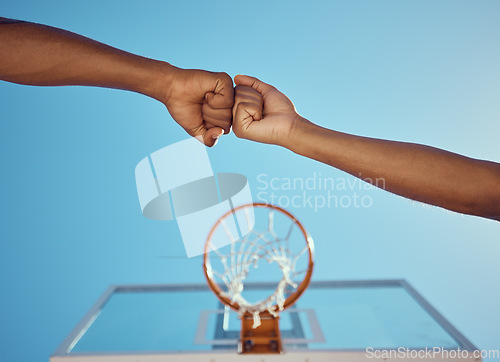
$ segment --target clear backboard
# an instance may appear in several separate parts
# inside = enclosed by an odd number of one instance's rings
[[[363,361],[388,356],[398,360],[413,360],[432,355],[434,361],[455,359],[481,361],[472,355],[476,348],[431,306],[404,280],[379,280],[373,281],[313,281],[297,303],[280,314],[280,327],[285,353],[280,355],[237,355],[240,322],[235,312],[221,304],[205,284],[111,286],[51,357],[50,362],[116,361],[127,362],[188,361],[203,361],[212,362],[244,359],[248,361]],[[248,297],[258,298],[269,293],[277,285],[270,283],[254,283],[244,286]]]

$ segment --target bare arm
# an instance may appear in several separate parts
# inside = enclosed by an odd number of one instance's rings
[[[202,137],[207,145],[211,146],[222,133],[228,133],[231,125],[231,109],[233,102],[232,79],[226,73],[215,73],[198,70],[183,70],[164,62],[146,58],[117,49],[71,32],[43,25],[0,18],[0,79],[13,83],[42,86],[56,86],[75,85],[103,87],[127,90],[143,94],[164,103],[175,120],[191,135]]]
[[[319,161],[340,169],[386,190],[408,198],[462,213],[500,220],[500,164],[471,158],[424,145],[383,140],[351,135],[322,128],[299,116],[290,100],[275,88],[251,77],[238,76],[234,79],[237,85],[234,113],[234,131],[237,136],[251,139],[257,141],[281,145],[299,154]],[[255,101],[260,95],[262,100]]]
[[[500,164],[471,158],[424,145],[376,139],[351,135],[321,128],[308,122],[298,123],[289,141],[290,150],[333,166],[394,193],[411,199],[462,213],[500,220]]]

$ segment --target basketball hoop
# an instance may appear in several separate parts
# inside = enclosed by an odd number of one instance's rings
[[[255,203],[240,206],[223,215],[215,224],[210,232],[205,245],[204,270],[208,285],[222,303],[237,311],[242,323],[238,353],[283,353],[279,327],[279,312],[293,305],[309,285],[313,269],[313,260],[314,246],[313,241],[299,221],[287,211],[279,207],[261,203]],[[265,261],[269,264],[275,263],[279,268],[281,274],[275,290],[271,295],[254,302],[247,299],[243,294],[245,290],[245,282],[253,270],[258,267],[260,261]],[[241,222],[246,220],[248,233],[236,236],[228,225],[237,220]],[[217,240],[214,240],[214,235],[224,235],[232,242],[224,248],[216,248]],[[279,221],[285,228],[281,233],[276,229]],[[296,270],[299,264],[303,265],[302,270]],[[222,227],[225,233],[219,233]]]

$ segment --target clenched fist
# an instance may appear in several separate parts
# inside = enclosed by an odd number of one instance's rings
[[[185,129],[188,134],[195,137],[202,138],[206,146],[213,146],[221,135],[230,132],[234,97],[233,83],[231,77],[225,73],[216,73],[200,70],[183,69],[172,67],[166,79],[165,92],[163,101],[174,120]]]
[[[274,87],[259,80],[253,77],[241,75],[235,76],[235,100],[233,110],[233,129],[236,136],[260,142],[280,145],[286,147],[290,141],[294,127],[299,123],[308,122],[297,113],[293,104],[286,96]]]

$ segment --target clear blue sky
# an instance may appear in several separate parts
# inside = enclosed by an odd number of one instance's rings
[[[166,60],[177,66],[255,75],[286,93],[303,116],[325,127],[356,134],[426,144],[478,158],[500,161],[500,1],[288,1],[220,2],[193,1],[107,2],[91,0],[83,2],[33,1],[2,3],[0,15],[58,26],[141,55]],[[187,137],[160,103],[142,96],[121,91],[91,88],[35,88],[0,82],[1,225],[0,230],[0,351],[4,361],[45,361],[109,284],[203,282],[200,259],[166,259],[159,256],[183,254],[182,245],[176,223],[150,221],[141,215],[135,187],[134,168],[143,157],[160,148]],[[355,193],[371,207],[324,207],[316,210],[308,204],[288,207],[306,226],[314,238],[318,252],[314,279],[405,278],[480,349],[500,349],[498,330],[500,323],[500,223],[422,206],[378,190],[360,190],[358,185],[332,193],[354,203]],[[247,175],[255,197],[271,198],[262,180],[284,183],[289,179],[326,178],[348,183],[356,180],[341,172],[273,146],[253,143],[228,135],[209,151],[214,172],[236,172]],[[283,186],[274,192],[285,200],[296,196],[329,197],[328,190],[283,190]]]

